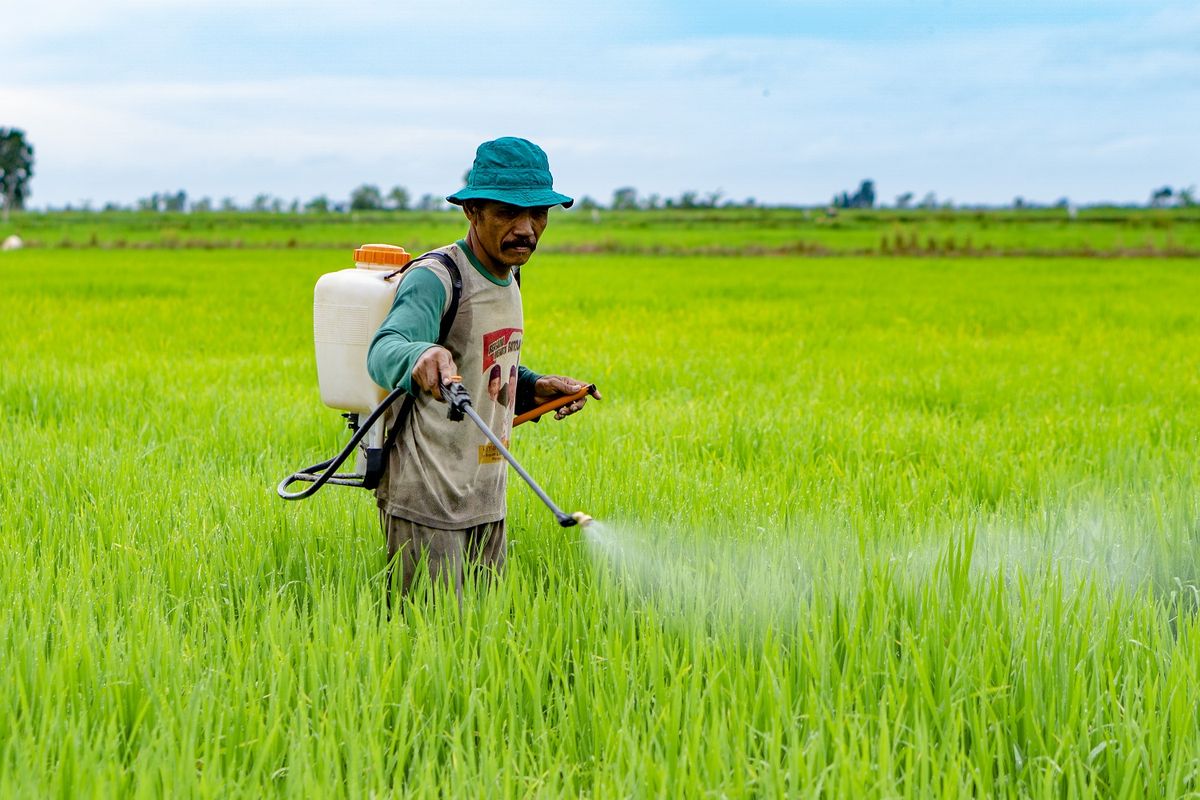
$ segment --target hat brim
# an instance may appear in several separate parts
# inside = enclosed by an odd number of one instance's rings
[[[493,200],[521,207],[533,207],[561,205],[565,208],[571,208],[575,199],[548,189],[522,189],[500,188],[493,189],[465,187],[458,192],[445,198],[449,202],[456,205],[462,205],[465,200],[480,199]]]

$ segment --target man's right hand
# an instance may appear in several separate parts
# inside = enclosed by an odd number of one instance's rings
[[[418,359],[411,373],[412,381],[423,390],[431,393],[439,400],[443,400],[440,388],[443,383],[448,383],[452,377],[458,374],[456,365],[451,354],[446,348],[439,346],[434,346],[425,350]]]

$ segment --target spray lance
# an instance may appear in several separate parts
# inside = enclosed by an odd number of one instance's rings
[[[473,407],[471,399],[459,376],[453,376],[450,381],[441,385],[442,396],[449,405],[448,418],[454,421],[461,421],[464,415],[477,425],[490,442],[554,515],[561,527],[579,526],[584,527],[593,522],[593,518],[581,511],[568,515],[558,507],[508,450],[501,441],[479,416]],[[568,397],[558,399],[527,414],[540,416],[539,412],[544,413],[579,399],[596,390],[593,384]],[[514,424],[524,421],[519,416]]]

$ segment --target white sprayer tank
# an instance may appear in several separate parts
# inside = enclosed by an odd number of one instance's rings
[[[400,278],[397,271],[406,266],[412,257],[401,247],[383,244],[368,244],[354,251],[356,267],[326,274],[319,279],[314,290],[314,338],[319,386],[322,401],[331,408],[366,414],[382,401],[388,392],[373,381],[366,369],[367,354],[371,340],[391,308]]]

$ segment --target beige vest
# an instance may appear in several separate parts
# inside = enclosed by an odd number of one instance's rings
[[[378,506],[389,514],[431,527],[453,531],[503,519],[506,511],[507,464],[469,417],[457,422],[447,419],[447,405],[418,390],[412,412],[389,455],[386,473],[377,491]],[[439,249],[454,258],[464,283],[457,313],[445,345],[451,353],[477,413],[507,446],[516,398],[516,384],[523,330],[522,306],[519,286],[511,277],[507,285],[499,286],[491,275],[483,276],[457,244]],[[444,314],[451,301],[452,289],[448,272],[440,263],[430,260],[423,262],[442,282],[447,296]],[[389,413],[389,426],[396,413]]]

